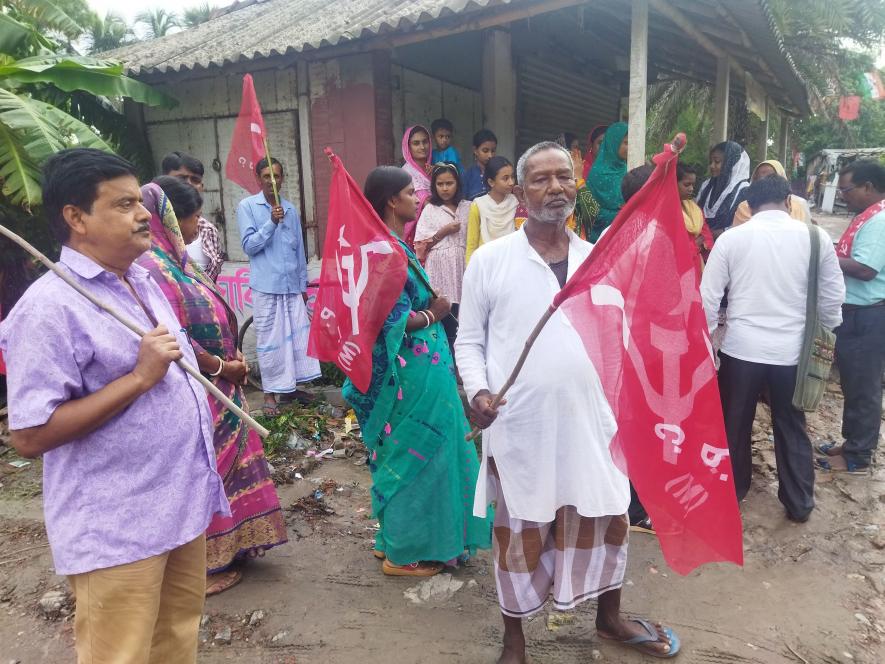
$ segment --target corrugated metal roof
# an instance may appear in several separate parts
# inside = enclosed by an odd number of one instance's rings
[[[125,62],[133,74],[200,69],[259,58],[300,52],[391,32],[418,28],[421,24],[447,16],[498,5],[512,4],[520,0],[253,0],[231,6],[226,12],[195,28],[119,49],[105,55]]]
[[[576,0],[244,0],[228,7],[219,15],[202,25],[158,39],[139,43],[105,54],[125,63],[131,73],[146,75],[197,70],[268,57],[301,53],[393,33],[416,32],[431,28],[431,23],[450,17],[507,6],[533,7],[542,11],[546,4],[553,11],[560,7],[580,5]],[[749,35],[754,49],[735,52],[734,57],[749,67],[761,55],[762,67],[751,67],[771,95],[779,97],[787,96],[800,114],[809,113],[807,88],[790,56],[774,23],[766,0],[744,0],[727,6],[734,19]],[[609,0],[596,0],[586,4],[591,10],[605,9],[609,17],[616,15],[627,22],[629,35],[629,3],[608,5]],[[676,0],[671,4],[684,10],[704,9],[704,2]],[[715,24],[723,24],[723,19],[714,6],[706,9]],[[722,48],[727,51],[737,48],[719,39]],[[653,21],[650,30],[655,31],[661,21]]]

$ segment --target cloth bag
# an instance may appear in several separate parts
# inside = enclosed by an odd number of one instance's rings
[[[810,257],[807,294],[805,331],[797,369],[797,378],[792,401],[793,407],[806,412],[814,412],[818,407],[824,393],[834,358],[835,342],[835,334],[820,323],[818,316],[819,268],[820,246],[820,235],[812,224],[807,224],[810,242]]]

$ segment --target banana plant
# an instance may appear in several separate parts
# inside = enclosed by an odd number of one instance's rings
[[[80,146],[114,151],[113,141],[96,126],[75,115],[85,95],[95,98],[94,108],[111,109],[124,98],[149,105],[170,107],[176,103],[174,99],[126,75],[122,64],[112,60],[72,54],[58,41],[46,36],[53,31],[68,37],[77,33],[76,24],[50,0],[0,0],[0,180],[2,184],[2,196],[9,204],[29,210],[41,202],[39,175],[41,165],[52,154],[67,147]]]

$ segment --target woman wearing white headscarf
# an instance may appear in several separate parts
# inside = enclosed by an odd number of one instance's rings
[[[713,147],[710,152],[710,178],[702,184],[696,199],[715,238],[731,226],[735,211],[740,200],[739,193],[749,185],[750,169],[750,160],[748,155],[737,142],[727,141]]]
[[[775,175],[787,179],[786,172],[783,165],[777,160],[766,160],[756,166],[751,177],[751,182],[755,182],[763,178]],[[790,212],[791,217],[803,222],[811,222],[811,212],[806,200],[798,196],[791,194],[789,198]],[[752,212],[747,201],[743,200],[737,207],[734,216],[732,225],[737,226],[743,224],[751,218]],[[743,194],[740,198],[744,199]]]

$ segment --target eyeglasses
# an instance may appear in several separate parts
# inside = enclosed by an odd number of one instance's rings
[[[842,195],[858,187],[856,186],[858,185],[852,185],[847,187],[841,188],[837,188],[837,191]]]

